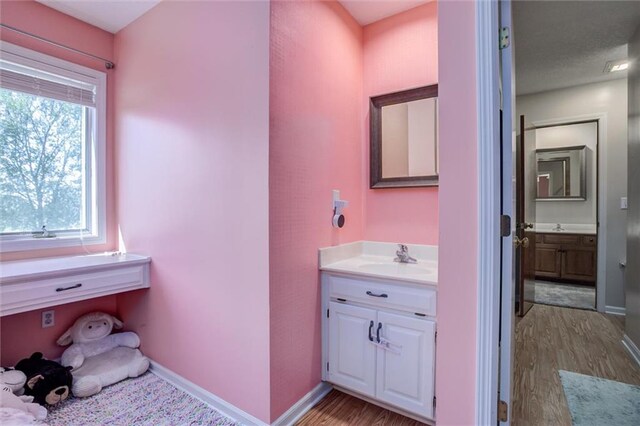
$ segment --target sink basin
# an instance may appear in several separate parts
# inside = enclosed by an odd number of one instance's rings
[[[396,281],[417,284],[423,284],[431,286],[437,286],[438,280],[438,246],[416,245],[408,245],[409,254],[417,259],[417,263],[406,264],[394,262],[395,254],[398,249],[398,244],[381,242],[362,241],[319,249],[319,262],[320,270],[334,273],[351,275],[370,278],[381,279],[388,283]]]
[[[435,272],[433,268],[428,268],[418,264],[411,264],[395,263],[391,264],[383,263],[366,263],[358,266],[358,268],[364,272],[399,275],[419,275],[432,274]]]
[[[557,229],[557,224],[537,223],[534,228],[534,232],[543,233],[558,233],[581,234],[597,234],[597,226],[594,224],[561,224],[561,229]]]

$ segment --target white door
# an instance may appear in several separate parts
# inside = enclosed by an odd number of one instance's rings
[[[373,343],[375,332],[376,314],[375,310],[363,308],[332,302],[330,303],[329,334],[329,381],[336,384],[371,397],[375,396],[376,347]]]
[[[383,344],[388,341],[389,348],[378,348],[377,365],[377,387],[376,397],[380,400],[428,418],[433,418],[434,376],[435,330],[435,322],[422,319],[417,319],[378,311],[378,324],[376,328],[380,327],[380,336]]]

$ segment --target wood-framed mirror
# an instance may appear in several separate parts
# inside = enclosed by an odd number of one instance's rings
[[[551,201],[576,200],[583,201],[587,199],[586,184],[587,180],[586,176],[587,172],[586,161],[587,149],[586,145],[580,145],[536,150],[537,176],[536,186],[537,190],[536,201]]]
[[[372,97],[370,99],[370,189],[386,188],[438,186],[438,143],[437,108],[438,84]]]

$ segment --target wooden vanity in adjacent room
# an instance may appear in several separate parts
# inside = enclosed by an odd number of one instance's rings
[[[561,281],[575,282],[583,284],[595,285],[597,270],[597,234],[586,234],[562,232],[530,232],[535,239],[535,278],[540,279],[551,279]]]

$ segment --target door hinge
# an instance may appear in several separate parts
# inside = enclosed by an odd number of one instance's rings
[[[326,314],[327,318],[331,317],[330,316],[330,311],[331,310],[327,309]]]
[[[436,330],[435,334],[435,338],[434,339],[436,343],[437,341],[438,332]]]
[[[498,403],[498,418],[500,422],[506,422],[508,419],[508,404],[504,401],[500,400]]]
[[[436,396],[434,396],[433,399],[433,409],[435,413],[436,405]]]
[[[499,31],[499,46],[500,50],[507,48],[510,44],[510,31],[509,27],[501,27]]]
[[[501,237],[509,237],[511,234],[511,217],[507,215],[501,215],[500,218],[500,231]]]
[[[326,367],[327,371],[329,371],[329,362],[327,362]]]

